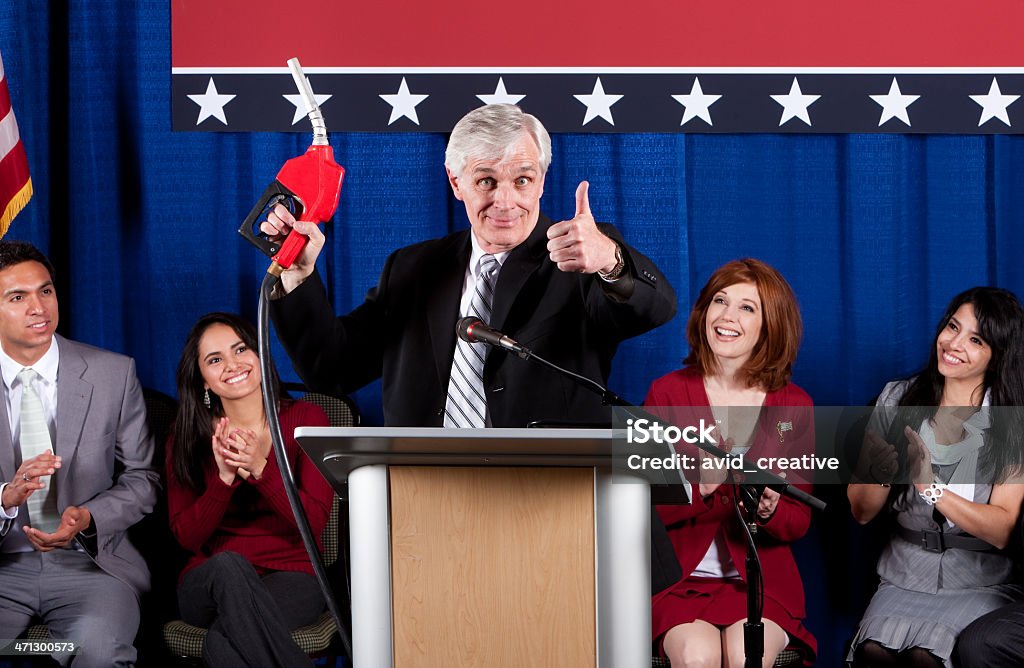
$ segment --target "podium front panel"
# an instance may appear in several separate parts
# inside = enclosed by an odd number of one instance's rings
[[[352,581],[353,663],[357,666],[411,668],[445,666],[513,666],[534,665],[642,668],[651,664],[649,494],[647,484],[626,481],[611,472],[611,430],[461,430],[361,428],[300,428],[295,432],[300,445],[334,485],[349,479]]]
[[[556,664],[583,668],[596,665],[595,590],[594,482],[592,469],[548,468],[394,467],[390,467],[391,551],[394,664],[396,668],[425,668],[439,666],[536,666]]]

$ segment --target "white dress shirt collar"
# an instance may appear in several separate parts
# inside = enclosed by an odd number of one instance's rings
[[[48,385],[56,384],[59,362],[59,351],[56,337],[54,336],[48,349],[40,359],[31,366]],[[12,359],[0,346],[0,373],[2,373],[3,382],[9,392],[20,373],[26,367]]]
[[[471,231],[470,235],[472,247],[468,270],[473,281],[479,279],[480,273],[480,260],[487,253],[482,249],[476,236],[475,231]],[[501,267],[511,251],[503,251],[498,253],[491,253]]]

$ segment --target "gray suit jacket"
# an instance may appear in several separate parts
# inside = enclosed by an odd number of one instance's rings
[[[133,359],[57,336],[59,355],[55,454],[62,456],[62,466],[53,477],[57,486],[59,511],[63,512],[68,505],[85,506],[91,513],[96,531],[96,541],[78,540],[101,569],[128,584],[140,593],[149,589],[149,572],[141,555],[127,538],[127,530],[152,510],[156,501],[159,476],[152,466],[154,444],[146,420],[146,409]],[[5,400],[0,402],[0,480],[11,480],[20,462],[20,453],[12,440]],[[0,525],[0,543],[6,538],[14,521],[5,519]],[[19,516],[28,511],[22,506]]]

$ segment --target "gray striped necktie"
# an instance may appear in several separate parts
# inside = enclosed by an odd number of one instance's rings
[[[22,395],[20,413],[20,431],[19,442],[23,462],[53,448],[47,420],[42,403],[33,383],[39,376],[32,368],[25,368],[17,375],[22,387]],[[53,476],[40,476],[37,481],[44,483],[45,487],[35,491],[29,496],[26,502],[29,514],[27,524],[43,532],[52,533],[60,525],[60,516],[57,505],[57,490],[51,483]]]
[[[481,428],[486,426],[486,413],[487,409],[483,383],[483,369],[488,349],[485,344],[471,344],[459,338],[457,342],[448,389],[444,426],[451,428]],[[494,255],[486,254],[480,258],[480,276],[477,280],[468,315],[478,317],[485,323],[490,324],[494,287],[500,267]]]

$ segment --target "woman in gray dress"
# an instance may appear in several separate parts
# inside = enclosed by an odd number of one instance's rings
[[[1012,293],[994,288],[973,288],[955,297],[941,319],[928,365],[918,376],[886,385],[877,402],[848,494],[854,516],[862,525],[885,513],[895,519],[893,534],[878,562],[880,584],[861,621],[847,660],[859,667],[892,666],[931,667],[948,666],[957,635],[972,620],[1007,603],[1024,598],[1024,591],[1014,579],[1012,559],[1005,553],[1024,498],[1024,484],[1007,484],[1024,482],[1024,430],[1015,415],[1024,404],[1024,309]]]

